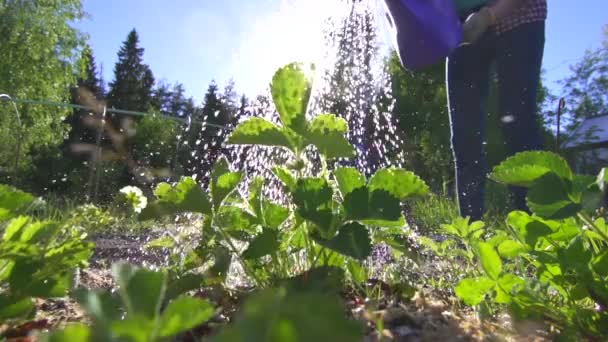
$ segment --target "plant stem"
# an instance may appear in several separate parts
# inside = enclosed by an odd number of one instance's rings
[[[597,227],[589,215],[585,213],[579,211],[578,216],[584,223],[585,223],[596,233],[601,236],[604,241],[604,242],[608,243],[608,237],[602,230]]]
[[[236,257],[241,265],[243,266],[245,273],[255,281],[257,285],[263,287],[265,283],[259,279],[256,274],[249,269],[249,265],[242,259],[236,247],[232,242],[230,238],[226,233],[221,227],[217,227],[222,237],[227,243],[232,252]],[[212,218],[211,226],[214,226],[214,218]]]

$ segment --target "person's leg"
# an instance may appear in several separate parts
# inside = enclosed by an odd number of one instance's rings
[[[502,129],[511,154],[525,151],[542,149],[543,145],[542,137],[537,117],[537,96],[545,39],[545,21],[523,25],[499,36],[496,43],[496,53],[498,80],[498,106]],[[527,210],[525,198],[526,194],[525,189],[513,187],[511,190],[516,210]]]
[[[493,33],[488,33],[481,40],[474,44],[460,47],[454,51],[447,61],[447,82],[448,106],[450,117],[452,140],[452,148],[454,156],[457,197],[461,216],[465,217],[469,216],[473,220],[478,220],[482,218],[484,210],[483,204],[484,200],[483,193],[486,174],[483,147],[484,103],[487,97],[489,85],[489,70],[492,57],[492,45],[495,38]]]

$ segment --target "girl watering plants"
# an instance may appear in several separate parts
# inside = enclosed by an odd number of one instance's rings
[[[547,15],[547,4],[545,0],[386,0],[396,32],[398,50],[402,63],[406,68],[415,70],[437,62],[447,56],[447,88],[458,201],[461,216],[477,220],[482,218],[484,207],[483,191],[486,175],[483,141],[484,116],[490,81],[494,70],[498,83],[498,108],[506,143],[511,154],[528,150],[542,149],[542,141],[535,114],[537,109],[536,96],[539,82],[545,37],[545,22]],[[513,201],[517,209],[526,210],[524,189],[512,188]]]

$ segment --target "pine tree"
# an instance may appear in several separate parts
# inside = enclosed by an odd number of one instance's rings
[[[226,152],[225,145],[225,141],[232,128],[235,126],[235,119],[239,110],[237,102],[238,97],[234,89],[234,83],[231,81],[225,88],[224,93],[220,93],[216,83],[212,81],[208,88],[204,98],[204,104],[197,119],[202,123],[195,145],[195,156],[191,163],[191,170],[206,183],[211,169],[219,157]]]
[[[329,33],[330,43],[337,49],[335,66],[325,74],[326,85],[319,100],[317,112],[329,112],[340,116],[346,120],[349,126],[348,139],[357,151],[357,157],[350,160],[341,162],[341,164],[352,164],[367,175],[372,174],[378,168],[393,165],[400,166],[402,158],[400,152],[402,143],[395,133],[396,119],[390,112],[391,105],[386,103],[390,97],[390,80],[386,72],[379,72],[374,69],[383,62],[379,59],[377,38],[373,15],[365,2],[352,2],[350,14],[339,23],[338,29]]]
[[[149,109],[152,99],[152,90],[154,83],[154,78],[151,70],[148,65],[143,63],[143,58],[144,48],[139,47],[139,36],[134,28],[128,35],[118,53],[118,61],[115,65],[114,70],[114,81],[110,83],[110,91],[108,94],[108,100],[111,107],[128,110],[137,111],[145,111]]]
[[[84,74],[78,78],[76,87],[72,89],[72,102],[89,107],[97,108],[100,101],[103,95],[100,81],[94,56],[90,46],[86,45],[83,50],[81,57],[86,64]],[[79,143],[92,143],[95,139],[95,132],[86,126],[83,120],[93,112],[90,110],[75,109],[70,117],[65,121],[70,125],[71,129],[69,135],[68,144]]]

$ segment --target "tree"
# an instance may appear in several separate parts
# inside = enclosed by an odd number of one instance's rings
[[[83,75],[78,78],[76,86],[72,90],[72,103],[96,108],[103,98],[103,94],[101,81],[99,77],[93,53],[88,43],[84,48],[82,54],[82,59],[85,64],[85,71]],[[66,121],[71,127],[69,138],[67,144],[87,142],[85,143],[93,143],[95,140],[95,132],[85,125],[84,119],[94,111],[89,110],[75,109],[70,117]],[[97,115],[100,113],[92,113]]]
[[[7,94],[16,99],[32,99],[59,102],[69,102],[71,95],[70,88],[76,83],[76,79],[83,71],[84,64],[80,58],[85,36],[72,24],[83,17],[81,2],[78,0],[30,1],[0,1],[0,93]],[[0,137],[3,147],[0,151],[0,176],[6,180],[6,174],[11,174],[16,156],[16,149],[19,132],[23,132],[22,155],[20,166],[20,173],[25,170],[31,173],[32,148],[36,146],[53,146],[57,148],[63,141],[68,128],[63,121],[71,110],[62,108],[53,108],[23,104],[18,106],[22,125],[19,130],[13,108],[2,102],[0,106]],[[45,187],[40,184],[35,190]]]
[[[354,163],[356,167],[367,175],[371,175],[378,168],[393,165],[400,165],[401,140],[395,133],[396,119],[389,110],[391,101],[390,88],[386,85],[390,81],[385,69],[379,72],[374,69],[383,62],[379,58],[377,37],[374,18],[364,2],[353,2],[351,14],[340,22],[337,29],[329,34],[330,44],[337,48],[335,65],[325,75],[326,85],[322,92],[316,111],[334,113],[345,119],[349,127],[348,138],[357,151],[357,157],[349,161],[342,161],[341,164]]]
[[[108,101],[111,107],[134,111],[147,111],[151,105],[152,97],[152,90],[154,83],[154,78],[151,70],[148,65],[143,63],[144,48],[139,47],[139,37],[137,32],[134,28],[128,35],[118,53],[118,61],[115,65],[114,70],[114,80],[110,84],[110,90],[108,94]]]
[[[402,67],[397,55],[394,51],[387,61],[392,83],[392,93],[395,99],[393,114],[399,118],[399,134],[403,140],[407,167],[419,175],[435,189],[441,189],[444,183],[452,179],[453,173],[448,109],[446,103],[445,70],[443,63],[438,64],[421,71],[413,72],[406,70]]]
[[[571,135],[584,119],[589,117],[606,114],[608,110],[608,24],[604,31],[605,33],[603,42],[599,48],[592,50],[587,50],[581,60],[570,67],[571,75],[562,81],[563,91],[566,101],[566,106],[563,113],[563,121],[565,124],[565,131],[567,135]]]
[[[190,172],[196,174],[205,182],[207,180],[212,167],[219,156],[225,152],[224,142],[233,126],[234,128],[236,115],[238,111],[237,96],[234,90],[234,84],[232,81],[228,83],[223,94],[219,92],[219,88],[213,80],[208,88],[204,98],[204,103],[200,113],[196,116],[201,125],[194,125],[196,131],[198,129],[197,139],[194,143],[194,158],[190,161],[189,166]]]

